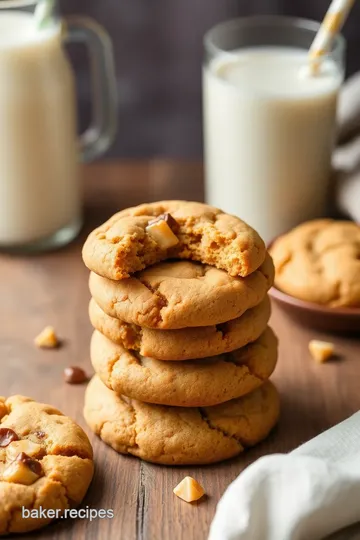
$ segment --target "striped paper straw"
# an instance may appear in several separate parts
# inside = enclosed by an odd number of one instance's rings
[[[339,33],[346,19],[355,0],[333,0],[330,5],[330,6],[310,48],[309,55],[311,62],[312,72],[313,74],[317,72],[320,64],[321,57],[327,53],[330,49],[335,36]]]
[[[34,17],[35,15],[35,20],[37,28],[41,29],[47,27],[51,22],[52,24],[52,19],[54,14],[55,4],[55,0],[38,0],[35,10]]]

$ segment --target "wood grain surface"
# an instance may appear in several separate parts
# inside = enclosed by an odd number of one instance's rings
[[[360,409],[360,336],[351,338],[331,336],[340,358],[325,365],[317,365],[309,356],[307,345],[311,338],[323,338],[323,334],[299,327],[278,310],[274,310],[271,323],[280,339],[280,357],[274,380],[281,394],[282,410],[280,423],[268,440],[239,457],[218,465],[202,467],[162,467],[142,462],[136,458],[119,456],[90,433],[83,420],[82,411],[85,386],[70,386],[63,382],[63,368],[70,365],[82,365],[90,374],[89,345],[91,330],[87,314],[89,295],[87,284],[88,273],[81,260],[81,246],[87,232],[118,209],[145,201],[170,198],[202,199],[202,169],[199,164],[152,161],[148,162],[102,163],[84,168],[85,200],[85,226],[81,237],[71,245],[57,252],[28,257],[0,255],[0,352],[1,356],[0,395],[20,393],[54,405],[80,423],[89,435],[94,446],[96,465],[95,476],[83,506],[114,509],[114,519],[80,520],[61,521],[24,538],[92,540],[96,539],[147,540],[205,540],[218,500],[231,481],[253,460],[269,452],[287,452]],[[195,477],[205,488],[207,495],[200,503],[188,504],[175,497],[172,492],[175,485],[187,474]],[[62,348],[54,351],[37,350],[33,344],[33,338],[47,324],[53,324],[63,340]],[[359,530],[354,528],[338,538],[360,539]]]

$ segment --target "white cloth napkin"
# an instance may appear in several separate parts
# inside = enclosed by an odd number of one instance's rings
[[[219,502],[210,531],[209,540],[319,540],[334,532],[360,520],[360,411],[348,419],[301,446],[289,454],[275,454],[261,458],[248,467],[228,488]]]

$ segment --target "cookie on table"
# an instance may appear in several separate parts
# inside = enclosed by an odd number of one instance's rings
[[[270,251],[274,261],[276,271],[275,284],[277,288],[297,298],[316,303],[336,307],[346,306],[351,307],[360,307],[360,225],[349,221],[337,221],[325,219],[306,222],[276,240]]]
[[[90,234],[83,247],[83,260],[88,268],[98,274],[110,279],[119,280],[156,263],[171,258],[190,259],[214,266],[227,271],[230,275],[245,277],[257,269],[264,262],[266,251],[264,243],[255,230],[237,217],[227,214],[216,208],[198,202],[180,201],[162,201],[142,205],[124,210],[116,214]]]
[[[91,445],[84,431],[73,421],[51,406],[38,403],[22,396],[14,396],[7,399],[0,397],[0,535],[30,531],[46,525],[52,521],[51,516],[22,518],[22,507],[30,510],[45,509],[62,511],[80,504],[87,491],[93,475],[93,454]]]
[[[163,262],[146,269],[129,278],[118,281],[110,280],[91,272],[89,282],[90,292],[97,303],[105,313],[128,323],[151,328],[164,329],[175,329],[220,324],[239,317],[247,310],[259,304],[265,297],[268,290],[273,283],[274,269],[271,258],[268,254],[260,268],[245,278],[232,277],[226,272],[215,267],[187,261]]]
[[[172,406],[191,407],[216,405],[251,392],[266,381],[275,369],[277,358],[277,339],[272,330],[268,327],[261,337],[253,343],[224,355],[183,362],[165,362],[145,357],[114,343],[97,331],[93,333],[90,350],[91,360],[95,371],[105,385],[119,394],[145,402]]]
[[[137,351],[142,355],[164,361],[180,361],[213,356],[229,352],[242,347],[256,340],[265,330],[270,317],[271,308],[269,299],[267,295],[261,303],[245,312],[242,316],[230,321],[218,325],[172,330],[158,330],[127,323],[106,314],[92,298],[89,305],[89,315],[92,326],[112,341],[128,349]]]
[[[233,457],[239,454],[247,447],[255,445],[266,437],[277,422],[279,414],[279,397],[273,383],[267,382],[249,395],[213,407],[191,408],[168,407],[143,403],[120,396],[110,390],[95,376],[90,382],[86,392],[84,414],[86,421],[91,429],[107,444],[120,453],[131,454],[151,462],[170,465],[201,464],[213,463]]]

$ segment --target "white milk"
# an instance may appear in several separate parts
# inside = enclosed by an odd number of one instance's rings
[[[334,135],[337,94],[342,78],[332,60],[326,60],[320,75],[316,77],[303,77],[301,67],[307,63],[307,54],[305,50],[280,47],[252,48],[229,54],[224,53],[212,61],[204,71],[204,125],[206,176],[206,198],[209,203],[239,216],[253,226],[268,241],[302,221],[321,215],[325,208]]]
[[[37,31],[32,14],[17,12],[0,13],[0,247],[33,242],[47,237],[80,219],[80,193],[78,176],[74,86],[72,74],[61,46],[61,32],[59,26],[46,30]]]

